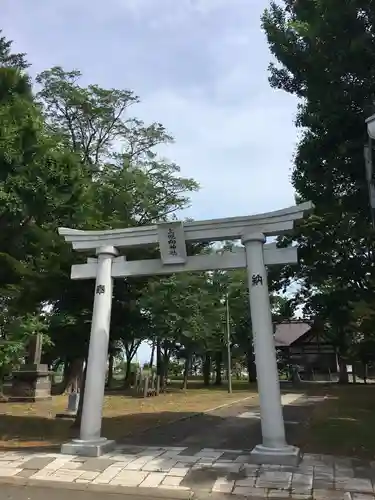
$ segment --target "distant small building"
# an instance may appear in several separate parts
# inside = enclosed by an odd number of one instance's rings
[[[334,346],[327,340],[322,332],[311,322],[294,320],[296,321],[281,322],[274,325],[274,335],[276,348],[281,351],[283,358],[293,364],[299,365],[306,371],[313,370],[323,372],[337,372],[337,356]]]

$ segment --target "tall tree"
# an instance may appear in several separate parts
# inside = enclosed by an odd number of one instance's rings
[[[30,84],[27,77],[14,68],[0,68],[0,163],[1,167],[0,186],[1,269],[0,286],[6,287],[11,294],[10,286],[18,283],[33,274],[33,283],[36,276],[35,272],[43,272],[44,255],[57,239],[53,233],[59,225],[75,218],[75,210],[80,211],[81,195],[84,190],[84,172],[79,161],[72,153],[60,149],[53,137],[46,135],[42,117],[33,100]],[[28,294],[30,298],[30,288]]]
[[[293,236],[300,243],[300,265],[297,273],[285,268],[285,281],[296,280],[301,288],[301,300],[311,309],[317,303],[314,296],[324,289],[324,296],[331,306],[328,327],[340,331],[344,307],[346,317],[350,320],[352,308],[348,300],[357,301],[374,291],[370,277],[373,271],[373,233],[370,228],[368,197],[364,170],[363,145],[366,140],[365,119],[375,95],[375,44],[374,29],[375,11],[372,3],[361,0],[340,1],[336,0],[283,0],[282,4],[273,2],[263,15],[262,24],[267,36],[270,48],[277,61],[270,66],[270,82],[273,87],[295,95],[299,98],[296,126],[301,128],[300,139],[296,152],[292,182],[299,199],[313,201],[316,207],[314,215],[301,225]],[[340,343],[346,347],[340,354],[344,357],[348,342]],[[314,311],[321,314],[321,307]]]
[[[29,79],[24,70],[27,64],[22,54],[11,54],[11,42],[0,37],[0,226],[1,230],[0,245],[0,284],[2,313],[0,319],[0,337],[5,340],[1,347],[0,363],[4,369],[7,361],[23,354],[22,344],[26,338],[25,332],[37,334],[38,320],[44,301],[49,299],[50,277],[51,255],[57,254],[56,248],[61,246],[56,230],[59,225],[66,225],[68,220],[72,225],[82,211],[84,199],[85,170],[77,155],[62,147],[56,137],[48,133],[40,110],[34,99]]]
[[[151,151],[156,145],[172,141],[172,137],[167,134],[164,128],[159,122],[146,126],[141,120],[127,116],[130,107],[139,102],[139,98],[131,90],[105,89],[95,84],[83,87],[78,84],[82,75],[79,70],[65,71],[60,67],[55,67],[39,74],[36,80],[42,87],[37,96],[43,105],[48,122],[53,132],[60,134],[71,148],[81,154],[84,162],[100,166],[116,153],[126,156],[129,161],[137,162],[154,156]]]
[[[148,125],[129,115],[130,107],[138,102],[138,98],[130,90],[104,89],[97,85],[81,86],[80,81],[81,74],[77,71],[67,72],[58,66],[40,74],[37,79],[40,89],[37,96],[45,117],[48,132],[59,138],[61,145],[80,157],[89,174],[89,180],[85,183],[89,210],[85,210],[86,220],[81,220],[80,228],[102,229],[126,227],[151,223],[171,217],[175,211],[184,208],[189,201],[188,194],[199,186],[192,180],[179,175],[179,167],[172,162],[159,158],[154,149],[158,144],[169,143],[172,139],[161,124],[155,123]],[[54,336],[60,337],[60,330],[65,331],[65,336],[79,339],[73,351],[61,346],[60,355],[65,358],[67,367],[75,365],[77,356],[86,356],[92,305],[92,283],[74,283],[70,281],[69,268],[73,261],[78,262],[80,257],[64,250],[66,258],[59,280],[59,286],[51,290],[50,302],[54,304],[55,319],[60,326],[54,330]],[[146,334],[146,324],[138,304],[139,291],[145,286],[142,280],[125,280],[117,282],[114,290],[113,315],[111,329],[113,342],[121,342],[131,361],[140,342]],[[137,252],[137,258],[155,256],[155,249]],[[127,258],[131,259],[135,254],[134,250],[127,253]],[[55,345],[61,344],[57,337]]]

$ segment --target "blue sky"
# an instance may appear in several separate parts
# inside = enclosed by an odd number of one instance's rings
[[[165,125],[177,142],[162,153],[180,165],[184,175],[195,178],[201,185],[201,191],[193,196],[191,206],[184,215],[199,219],[243,215],[283,208],[294,203],[290,177],[293,155],[298,135],[293,124],[297,102],[293,97],[270,88],[267,79],[267,67],[271,58],[260,24],[260,17],[270,0],[109,0],[105,2],[97,0],[1,0],[1,27],[6,37],[14,40],[14,48],[28,54],[33,74],[57,64],[67,69],[81,69],[86,83],[97,83],[103,86],[132,89],[141,97],[142,103],[133,108],[134,115],[147,121],[159,121]]]

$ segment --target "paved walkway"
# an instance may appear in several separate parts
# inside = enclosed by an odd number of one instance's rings
[[[299,467],[258,465],[252,464],[249,452],[244,450],[202,449],[194,454],[188,455],[189,451],[182,448],[128,447],[124,446],[100,458],[86,458],[55,454],[26,454],[4,453],[0,455],[0,482],[28,486],[39,486],[44,483],[61,488],[62,484],[70,489],[85,491],[116,493],[153,498],[194,498],[209,498],[210,494],[217,493],[250,498],[290,498],[307,499],[312,497],[317,500],[336,499],[343,499],[346,492],[356,493],[353,498],[370,500],[373,496],[373,482],[375,478],[375,464],[366,464],[355,460],[323,456],[305,455]]]
[[[171,499],[184,498],[209,499],[213,496],[258,499],[267,497],[277,499],[285,498],[327,500],[374,500],[375,465],[350,459],[321,456],[305,455],[299,467],[259,466],[252,463],[249,450],[260,441],[260,424],[258,410],[248,402],[217,410],[210,413],[135,436],[120,446],[113,452],[98,458],[86,458],[50,453],[0,452],[0,500],[6,484],[14,486],[14,500],[23,500],[22,493],[30,491],[29,500],[45,500],[31,487],[54,487],[60,490],[64,487],[74,491],[72,500],[84,500],[94,493],[111,494],[120,493],[131,499],[139,497]],[[307,399],[298,395],[288,394],[283,396],[285,420],[289,442],[293,442],[293,435],[298,429],[297,423],[302,421],[310,410],[309,405],[320,403],[317,399]],[[79,496],[78,491],[87,496]]]
[[[262,441],[259,409],[251,399],[214,410],[193,418],[189,418],[164,426],[133,434],[124,440],[124,444],[151,446],[169,446],[187,447],[194,450],[205,448],[238,449],[252,449]],[[284,417],[286,424],[287,441],[293,443],[298,428],[295,424],[305,420],[310,411],[310,405],[322,400],[322,398],[311,398],[307,400],[303,395],[296,393],[282,394],[282,400],[284,407]]]

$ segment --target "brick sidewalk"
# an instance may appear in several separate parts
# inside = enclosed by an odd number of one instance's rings
[[[194,493],[199,496],[204,492],[208,495],[219,493],[241,497],[260,498],[277,498],[350,500],[375,500],[373,485],[375,481],[375,463],[367,463],[350,459],[325,456],[305,455],[299,467],[259,466],[251,463],[249,452],[238,450],[198,449],[178,447],[146,447],[120,446],[113,452],[98,458],[87,458],[56,454],[9,452],[0,453],[0,482],[7,483],[32,485],[49,483],[75,489],[96,490],[129,493],[129,487],[134,494],[151,497],[159,496],[163,498],[191,498]]]

